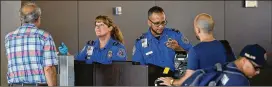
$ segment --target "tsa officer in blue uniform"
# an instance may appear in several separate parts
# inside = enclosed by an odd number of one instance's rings
[[[140,64],[144,65],[148,64],[152,64],[163,68],[168,67],[172,71],[174,71],[174,61],[175,51],[188,51],[192,46],[189,42],[187,38],[184,37],[182,33],[177,30],[169,28],[164,27],[167,23],[164,12],[162,8],[157,6],[153,6],[155,7],[150,8],[148,12],[148,23],[149,27],[148,32],[145,33],[136,40],[135,43],[133,50],[133,56],[132,60],[136,62],[140,62]]]
[[[111,64],[113,60],[114,61],[126,61],[127,57],[125,48],[123,44],[123,37],[121,32],[119,28],[114,24],[112,19],[107,16],[99,15],[101,16],[96,17],[95,22],[95,32],[98,39],[97,39],[93,41],[92,40],[87,42],[83,49],[81,51],[76,57],[76,60],[82,61],[86,61],[87,64],[97,63],[104,64]]]
[[[150,8],[148,12],[148,23],[149,27],[148,32],[144,33],[137,39],[136,40],[133,49],[133,54],[132,61],[134,62],[138,62],[142,65],[154,66],[160,68],[161,68],[161,70],[157,69],[158,70],[153,72],[155,73],[153,74],[148,73],[155,76],[151,76],[156,78],[152,80],[151,81],[149,77],[149,86],[153,86],[151,85],[154,84],[155,79],[156,79],[161,75],[156,75],[154,74],[160,73],[162,73],[164,69],[169,71],[169,73],[173,73],[175,69],[174,65],[175,51],[188,51],[192,46],[189,42],[187,38],[180,32],[178,30],[165,27],[167,23],[166,18],[164,12],[162,8],[157,6],[153,6],[155,7]]]

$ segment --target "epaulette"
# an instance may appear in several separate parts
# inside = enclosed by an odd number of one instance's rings
[[[117,46],[120,45],[120,42],[113,42],[113,46]]]
[[[94,45],[95,42],[93,40],[89,40],[87,43],[87,44],[92,45]]]
[[[145,34],[143,34],[138,38],[135,40],[138,41],[144,38],[145,38]]]
[[[180,31],[176,29],[173,28],[169,30],[179,33],[180,33]]]

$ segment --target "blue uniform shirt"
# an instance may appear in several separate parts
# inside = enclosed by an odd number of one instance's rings
[[[209,42],[201,42],[195,46],[191,49],[190,50],[188,54],[188,64],[187,68],[191,70],[201,69],[211,67],[218,63],[224,64],[226,61],[226,51],[223,45],[220,41],[216,40]]]
[[[124,61],[126,61],[127,57],[125,48],[123,44],[111,38],[107,43],[104,48],[100,48],[100,43],[98,39],[94,41],[88,41],[87,43],[78,55],[77,54],[76,60],[82,61],[86,61],[87,64],[93,64],[91,63],[96,62],[104,64],[111,64],[113,60]]]
[[[234,62],[229,63],[227,66],[230,67],[226,69],[228,70],[229,68],[233,69],[228,71],[232,71],[232,72],[231,72],[225,73],[225,76],[223,76],[219,84],[219,86],[250,86],[249,80],[248,80],[244,74],[240,71],[238,69],[234,63]],[[234,72],[233,72],[234,70],[236,71]]]
[[[163,31],[162,35],[160,36],[159,40],[155,38],[152,34],[150,30],[146,33],[144,33],[141,37],[136,40],[134,46],[133,50],[133,54],[132,61],[139,62],[140,62],[141,65],[151,64],[159,66],[164,68],[165,67],[169,67],[173,72],[175,69],[174,64],[174,60],[175,52],[173,49],[169,48],[166,45],[166,41],[167,43],[168,39],[176,40],[180,46],[186,50],[187,52],[191,47],[192,49],[192,45],[189,43],[188,39],[183,36],[182,33],[177,30],[168,28],[165,28]]]

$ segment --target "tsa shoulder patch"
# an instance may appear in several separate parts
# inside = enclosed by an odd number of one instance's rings
[[[118,57],[123,58],[126,56],[125,49],[121,48],[119,48],[117,54]]]
[[[189,41],[187,37],[183,36],[182,35],[181,39],[183,43],[188,44],[189,44]]]

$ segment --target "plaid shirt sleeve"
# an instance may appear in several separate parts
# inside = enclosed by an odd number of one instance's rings
[[[44,54],[43,65],[44,67],[49,66],[58,65],[58,61],[57,57],[55,44],[51,35],[49,33],[48,35],[48,39],[46,39],[44,47]]]

